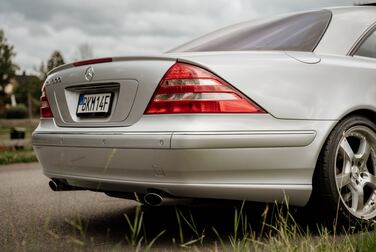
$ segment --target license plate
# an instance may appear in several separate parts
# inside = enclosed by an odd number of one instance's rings
[[[89,116],[93,117],[98,116],[107,116],[109,115],[111,111],[112,99],[113,94],[111,93],[100,93],[96,94],[80,94],[77,109],[77,113],[76,111],[77,116],[82,117]]]

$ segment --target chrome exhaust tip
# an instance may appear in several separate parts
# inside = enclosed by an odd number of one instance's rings
[[[71,186],[57,179],[53,179],[48,182],[49,186],[52,191],[69,191],[82,190],[86,190],[84,189],[79,187]]]
[[[58,186],[56,182],[52,180],[50,180],[48,184],[49,184],[50,189],[53,191],[59,191],[58,188]]]
[[[144,197],[144,202],[147,204],[151,206],[158,206],[162,205],[162,204],[164,200],[162,196],[156,193],[147,193]]]

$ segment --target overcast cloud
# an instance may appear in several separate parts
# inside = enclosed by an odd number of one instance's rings
[[[30,73],[39,66],[42,61],[46,61],[54,50],[60,50],[67,62],[72,61],[79,57],[77,52],[79,44],[88,43],[94,49],[94,57],[115,56],[138,53],[162,52],[212,30],[227,25],[251,19],[294,11],[308,10],[328,6],[351,5],[352,0],[271,0],[267,1],[251,0],[111,0],[0,0],[0,29],[4,30],[9,42],[13,44],[17,53],[16,62],[22,69]]]

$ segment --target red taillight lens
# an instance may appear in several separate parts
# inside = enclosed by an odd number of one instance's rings
[[[147,108],[144,114],[160,114],[183,113],[265,113],[262,109],[251,101],[237,90],[220,78],[204,69],[200,68],[196,66],[184,63],[175,63],[167,72],[162,79]]]
[[[43,118],[52,118],[53,116],[53,114],[48,101],[46,92],[44,84],[41,91],[42,91],[42,93],[40,99],[40,117]]]

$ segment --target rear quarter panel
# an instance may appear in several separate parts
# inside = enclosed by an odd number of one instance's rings
[[[347,56],[325,55],[318,55],[321,59],[320,63],[312,64],[303,63],[281,52],[240,52],[238,53],[210,53],[206,55],[193,55],[182,57],[183,61],[191,61],[206,67],[220,76],[241,91],[275,117],[282,119],[338,120],[350,112],[360,109],[368,109],[376,112],[376,60],[372,59]]]

